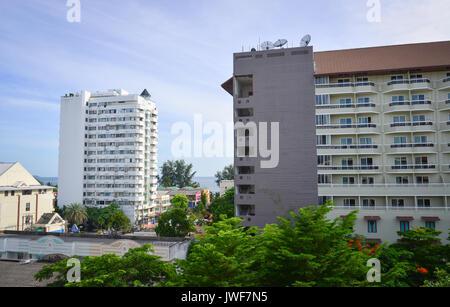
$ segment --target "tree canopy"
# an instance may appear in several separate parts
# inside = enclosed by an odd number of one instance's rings
[[[160,185],[167,187],[177,187],[181,188],[186,187],[198,187],[199,185],[197,182],[193,181],[193,177],[194,177],[196,173],[193,169],[193,164],[188,164],[183,160],[169,161],[171,160],[165,162],[161,167],[161,175],[159,178]]]
[[[217,171],[215,175],[216,181],[215,181],[218,186],[220,186],[220,181],[225,180],[234,180],[234,165],[230,164],[232,165],[225,166],[223,170],[221,171]]]

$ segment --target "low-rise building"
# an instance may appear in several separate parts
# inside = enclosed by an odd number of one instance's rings
[[[170,197],[170,201],[175,195],[180,195],[178,194],[184,195],[188,198],[189,202],[189,207],[195,207],[197,204],[201,199],[201,197],[202,193],[206,194],[207,205],[208,204],[210,204],[210,190],[206,188],[201,188],[185,187],[183,188],[172,187],[168,188],[162,188],[158,189],[158,191],[167,193]]]
[[[18,162],[12,163],[8,163],[0,162],[0,230],[13,230],[20,231],[33,229],[33,227],[43,215],[54,211],[54,202],[53,187],[43,185],[38,181]]]
[[[221,197],[224,196],[228,189],[234,188],[234,180],[223,180],[221,181],[220,182],[220,195]]]

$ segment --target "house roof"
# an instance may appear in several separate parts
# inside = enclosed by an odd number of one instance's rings
[[[363,48],[317,52],[314,53],[314,59],[316,67],[316,76],[366,73],[381,74],[389,72],[398,71],[424,70],[429,71],[450,69],[450,41],[410,44]]]
[[[0,162],[0,176],[4,174],[7,170],[13,166],[16,162]]]

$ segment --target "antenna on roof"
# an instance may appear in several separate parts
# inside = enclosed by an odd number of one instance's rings
[[[262,50],[267,50],[274,49],[274,47],[275,47],[273,43],[269,41],[266,41],[262,43],[261,44],[260,46]]]
[[[273,44],[275,48],[276,47],[280,48],[289,42],[285,39],[280,39],[278,40]]]
[[[311,36],[308,34],[306,35],[301,39],[300,46],[303,47],[307,47],[311,41]]]

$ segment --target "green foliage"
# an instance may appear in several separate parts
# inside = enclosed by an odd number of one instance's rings
[[[234,195],[234,188],[232,188],[227,191],[223,197],[219,197],[215,199],[214,200],[209,207],[209,210],[213,216],[213,221],[216,222],[220,220],[221,220],[221,216],[225,216],[227,218],[231,218],[235,216]]]
[[[218,186],[220,186],[220,181],[225,180],[234,180],[234,167],[231,163],[231,165],[225,166],[223,170],[221,171],[217,171],[217,173],[215,175],[216,181],[215,181]]]
[[[73,203],[66,207],[64,211],[64,218],[68,221],[70,225],[77,224],[75,225],[80,225],[84,223],[88,218],[87,208],[84,205],[76,203]]]
[[[130,221],[128,217],[124,214],[119,205],[115,204],[111,204],[108,206],[103,208],[91,207],[87,208],[88,216],[87,225],[90,230],[97,229],[102,228],[100,229],[112,227],[116,230],[124,230],[126,231],[130,229]]]
[[[251,257],[256,248],[254,235],[259,231],[255,228],[251,228],[246,231],[239,224],[243,221],[238,218],[231,218],[205,227],[206,231],[191,248],[188,255],[187,260],[177,260],[176,263],[181,276],[178,281],[167,284],[174,286],[222,287],[233,286],[256,286],[255,272],[252,268],[254,259]]]
[[[181,194],[178,194],[174,196],[171,201],[172,208],[178,208],[186,210],[188,209],[189,200],[188,199],[185,195]]]
[[[188,210],[177,207],[173,207],[166,212],[161,215],[159,220],[158,225],[155,229],[156,235],[163,237],[184,237],[190,233],[195,231],[194,221],[194,217],[187,214],[189,214]]]
[[[158,179],[162,186],[167,187],[177,187],[181,188],[190,186],[191,187],[197,187],[200,185],[192,180],[195,175],[197,173],[192,171],[194,165],[188,164],[183,160],[172,161],[168,160],[161,167],[161,177]]]
[[[172,264],[162,262],[158,256],[150,255],[149,252],[152,251],[150,243],[138,248],[131,249],[122,257],[111,254],[104,255],[100,257],[88,257],[81,259],[81,282],[77,283],[71,283],[66,280],[67,273],[71,267],[66,266],[68,259],[63,260],[55,264],[46,265],[35,275],[35,279],[39,281],[48,280],[54,277],[54,280],[47,286],[52,287],[120,287],[145,286],[156,286],[170,279],[174,279],[176,274]]]
[[[365,280],[368,269],[365,265],[369,257],[361,252],[348,248],[348,239],[352,233],[351,229],[356,218],[356,212],[350,212],[342,223],[339,218],[331,222],[325,215],[332,210],[331,203],[317,207],[300,208],[298,214],[292,213],[289,219],[279,218],[280,223],[266,226],[262,233],[258,236],[259,246],[255,256],[258,262],[257,276],[260,286],[323,286],[330,287],[357,286],[361,281]]]
[[[436,279],[437,280],[433,281],[426,280],[424,284],[424,287],[450,287],[450,263],[446,263],[447,268],[445,269],[437,269],[435,273]]]

